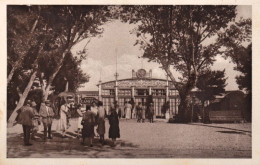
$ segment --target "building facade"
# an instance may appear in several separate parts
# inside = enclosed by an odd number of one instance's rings
[[[162,79],[152,78],[152,71],[147,72],[145,69],[140,69],[137,71],[132,70],[132,77],[127,79],[117,79],[118,75],[116,72],[115,76],[116,78],[114,81],[104,82],[102,84],[101,80],[98,85],[98,99],[103,101],[104,107],[108,110],[111,104],[113,104],[116,100],[118,103],[120,108],[123,108],[126,101],[133,100],[136,106],[141,101],[145,106],[149,95],[152,96],[155,112],[155,117],[159,118],[163,116],[161,111],[164,104],[169,100],[170,106],[170,117],[175,116],[178,112],[179,99],[179,95],[172,82],[167,79]]]

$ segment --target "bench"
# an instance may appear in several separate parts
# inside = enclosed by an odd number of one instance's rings
[[[221,111],[209,111],[209,118],[211,122],[243,122],[244,120],[242,113],[242,111],[238,110],[229,110],[227,111],[223,110]]]

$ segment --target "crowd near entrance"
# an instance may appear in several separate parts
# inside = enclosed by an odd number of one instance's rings
[[[111,106],[115,101],[118,103],[118,109],[124,109],[127,102],[132,105],[131,118],[136,118],[136,111],[135,107],[140,103],[147,109],[147,107],[151,101],[153,103],[154,113],[154,118],[174,118],[178,113],[178,106],[180,101],[178,93],[171,81],[168,81],[168,79],[160,79],[152,78],[152,71],[147,72],[147,71],[143,69],[139,69],[136,73],[133,69],[132,72],[132,78],[127,79],[123,79],[112,81],[102,83],[101,81],[98,85],[99,89],[94,95],[97,99],[102,101],[105,108],[108,114]],[[89,97],[93,97],[93,92],[83,91],[78,93],[79,97],[84,98]],[[122,116],[124,115],[122,110]]]

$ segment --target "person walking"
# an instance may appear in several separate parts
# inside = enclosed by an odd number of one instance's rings
[[[103,102],[99,101],[98,104],[98,110],[97,125],[98,123],[97,133],[98,133],[100,137],[100,141],[102,145],[104,145],[104,141],[105,127],[105,110],[103,106]]]
[[[136,107],[137,118],[137,122],[141,122],[142,116],[142,104],[140,101]]]
[[[39,114],[42,119],[42,121],[44,128],[44,140],[46,140],[47,136],[47,129],[48,131],[48,139],[52,139],[51,131],[52,123],[52,119],[54,116],[54,112],[52,108],[50,106],[50,101],[48,100],[46,100],[45,103],[42,103],[40,109]]]
[[[141,108],[142,106],[141,113],[142,121],[144,124],[145,120],[145,108],[142,103]]]
[[[95,121],[97,122],[97,118],[98,109],[96,101],[93,101],[92,104],[91,108],[91,112],[95,115],[95,119],[96,119]],[[98,136],[98,134],[96,130],[97,123],[96,124],[95,122],[94,130],[94,134],[97,138]]]
[[[77,138],[79,138],[79,132],[82,131],[83,126],[82,126],[81,122],[82,122],[83,115],[86,111],[85,107],[81,106],[78,110],[77,108],[77,112],[79,117],[78,116],[78,120],[77,129],[78,127],[77,132]]]
[[[126,112],[126,119],[130,119],[131,117],[131,112],[132,106],[128,101],[125,106]]]
[[[150,103],[148,107],[148,115],[150,123],[153,123],[154,109],[153,103]]]
[[[109,122],[110,126],[109,131],[109,138],[113,139],[112,140],[112,147],[116,146],[115,145],[116,138],[120,138],[120,134],[119,123],[118,115],[115,108],[115,105],[112,104],[111,107],[111,113],[109,117]]]
[[[31,135],[31,139],[34,140],[35,140],[35,135],[39,129],[40,121],[40,116],[36,109],[36,105],[37,105],[35,101],[32,101],[31,103],[31,107],[33,110],[34,115],[33,120],[33,126],[31,131],[32,131]]]
[[[18,119],[18,123],[22,125],[23,129],[24,137],[24,145],[26,146],[28,146],[33,145],[29,142],[30,138],[30,135],[31,129],[33,126],[33,120],[34,114],[33,109],[29,106],[31,105],[31,101],[29,100],[27,100],[25,105],[20,109],[20,114]]]
[[[95,114],[90,110],[91,108],[88,104],[86,107],[86,111],[83,115],[82,123],[83,127],[82,132],[82,145],[85,145],[85,140],[86,138],[89,139],[90,143],[90,147],[93,147],[92,140],[93,142],[94,134],[94,127],[96,122],[95,119]]]
[[[61,131],[62,133],[62,138],[65,138],[66,131],[68,127],[66,126],[68,126],[67,123],[68,125],[67,120],[67,116],[68,110],[69,108],[67,103],[63,97],[61,101],[60,114],[60,118],[57,125],[57,131]]]

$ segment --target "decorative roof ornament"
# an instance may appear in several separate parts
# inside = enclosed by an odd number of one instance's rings
[[[140,78],[145,78],[146,76],[146,70],[144,69],[139,69],[136,74],[137,77]]]

